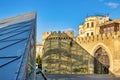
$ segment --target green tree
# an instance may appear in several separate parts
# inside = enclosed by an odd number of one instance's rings
[[[42,60],[39,54],[36,59],[36,63],[38,64],[38,68],[42,69]]]

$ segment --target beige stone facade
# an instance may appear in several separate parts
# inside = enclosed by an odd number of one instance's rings
[[[105,50],[109,57],[109,70],[116,75],[120,75],[120,20],[118,19],[111,21],[109,21],[109,17],[106,17],[105,15],[106,20],[102,22],[105,22],[103,23],[102,24],[101,21],[98,20],[92,21],[96,24],[98,24],[96,23],[97,21],[100,22],[100,24],[97,26],[97,25],[94,26],[94,31],[93,29],[94,35],[90,35],[88,36],[84,33],[85,34],[80,34],[82,29],[84,28],[83,26],[79,28],[79,33],[77,37],[76,36],[76,40],[79,44],[80,45],[85,49],[92,55],[95,56],[96,51],[100,48],[103,48]],[[119,26],[118,31],[110,33],[108,33],[100,34],[99,29],[100,31],[100,26],[107,25],[115,22],[119,23]],[[112,26],[115,27],[117,26]],[[85,23],[86,25],[86,22]],[[87,31],[86,32],[87,34]]]
[[[90,36],[99,34],[99,25],[103,24],[109,21],[109,16],[107,15],[105,16],[91,16],[86,18],[84,24],[79,25],[79,36],[82,37]]]
[[[36,43],[36,58],[39,54],[41,58],[43,54],[42,53],[43,45],[39,43]]]

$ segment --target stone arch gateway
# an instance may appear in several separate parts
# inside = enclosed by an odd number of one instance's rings
[[[101,48],[98,48],[94,54],[94,58],[95,56],[94,61],[94,73],[99,74],[109,74],[109,69],[110,65],[109,61],[110,63],[108,53],[106,52],[104,48],[100,47]]]

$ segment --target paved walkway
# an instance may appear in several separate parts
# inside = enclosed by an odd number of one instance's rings
[[[114,77],[110,75],[45,75],[47,76],[47,80],[120,80],[120,77]]]
[[[36,77],[37,79],[35,80],[44,80],[43,76],[41,74],[37,74]]]

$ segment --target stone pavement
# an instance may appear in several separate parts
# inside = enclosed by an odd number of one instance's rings
[[[43,76],[41,74],[37,74],[36,76],[36,80],[44,80]]]
[[[111,75],[78,75],[76,74],[68,75],[64,74],[66,75],[61,75],[57,74],[51,75],[50,74],[48,75],[47,73],[46,77],[47,75],[47,80],[120,80],[120,77],[115,77]]]

